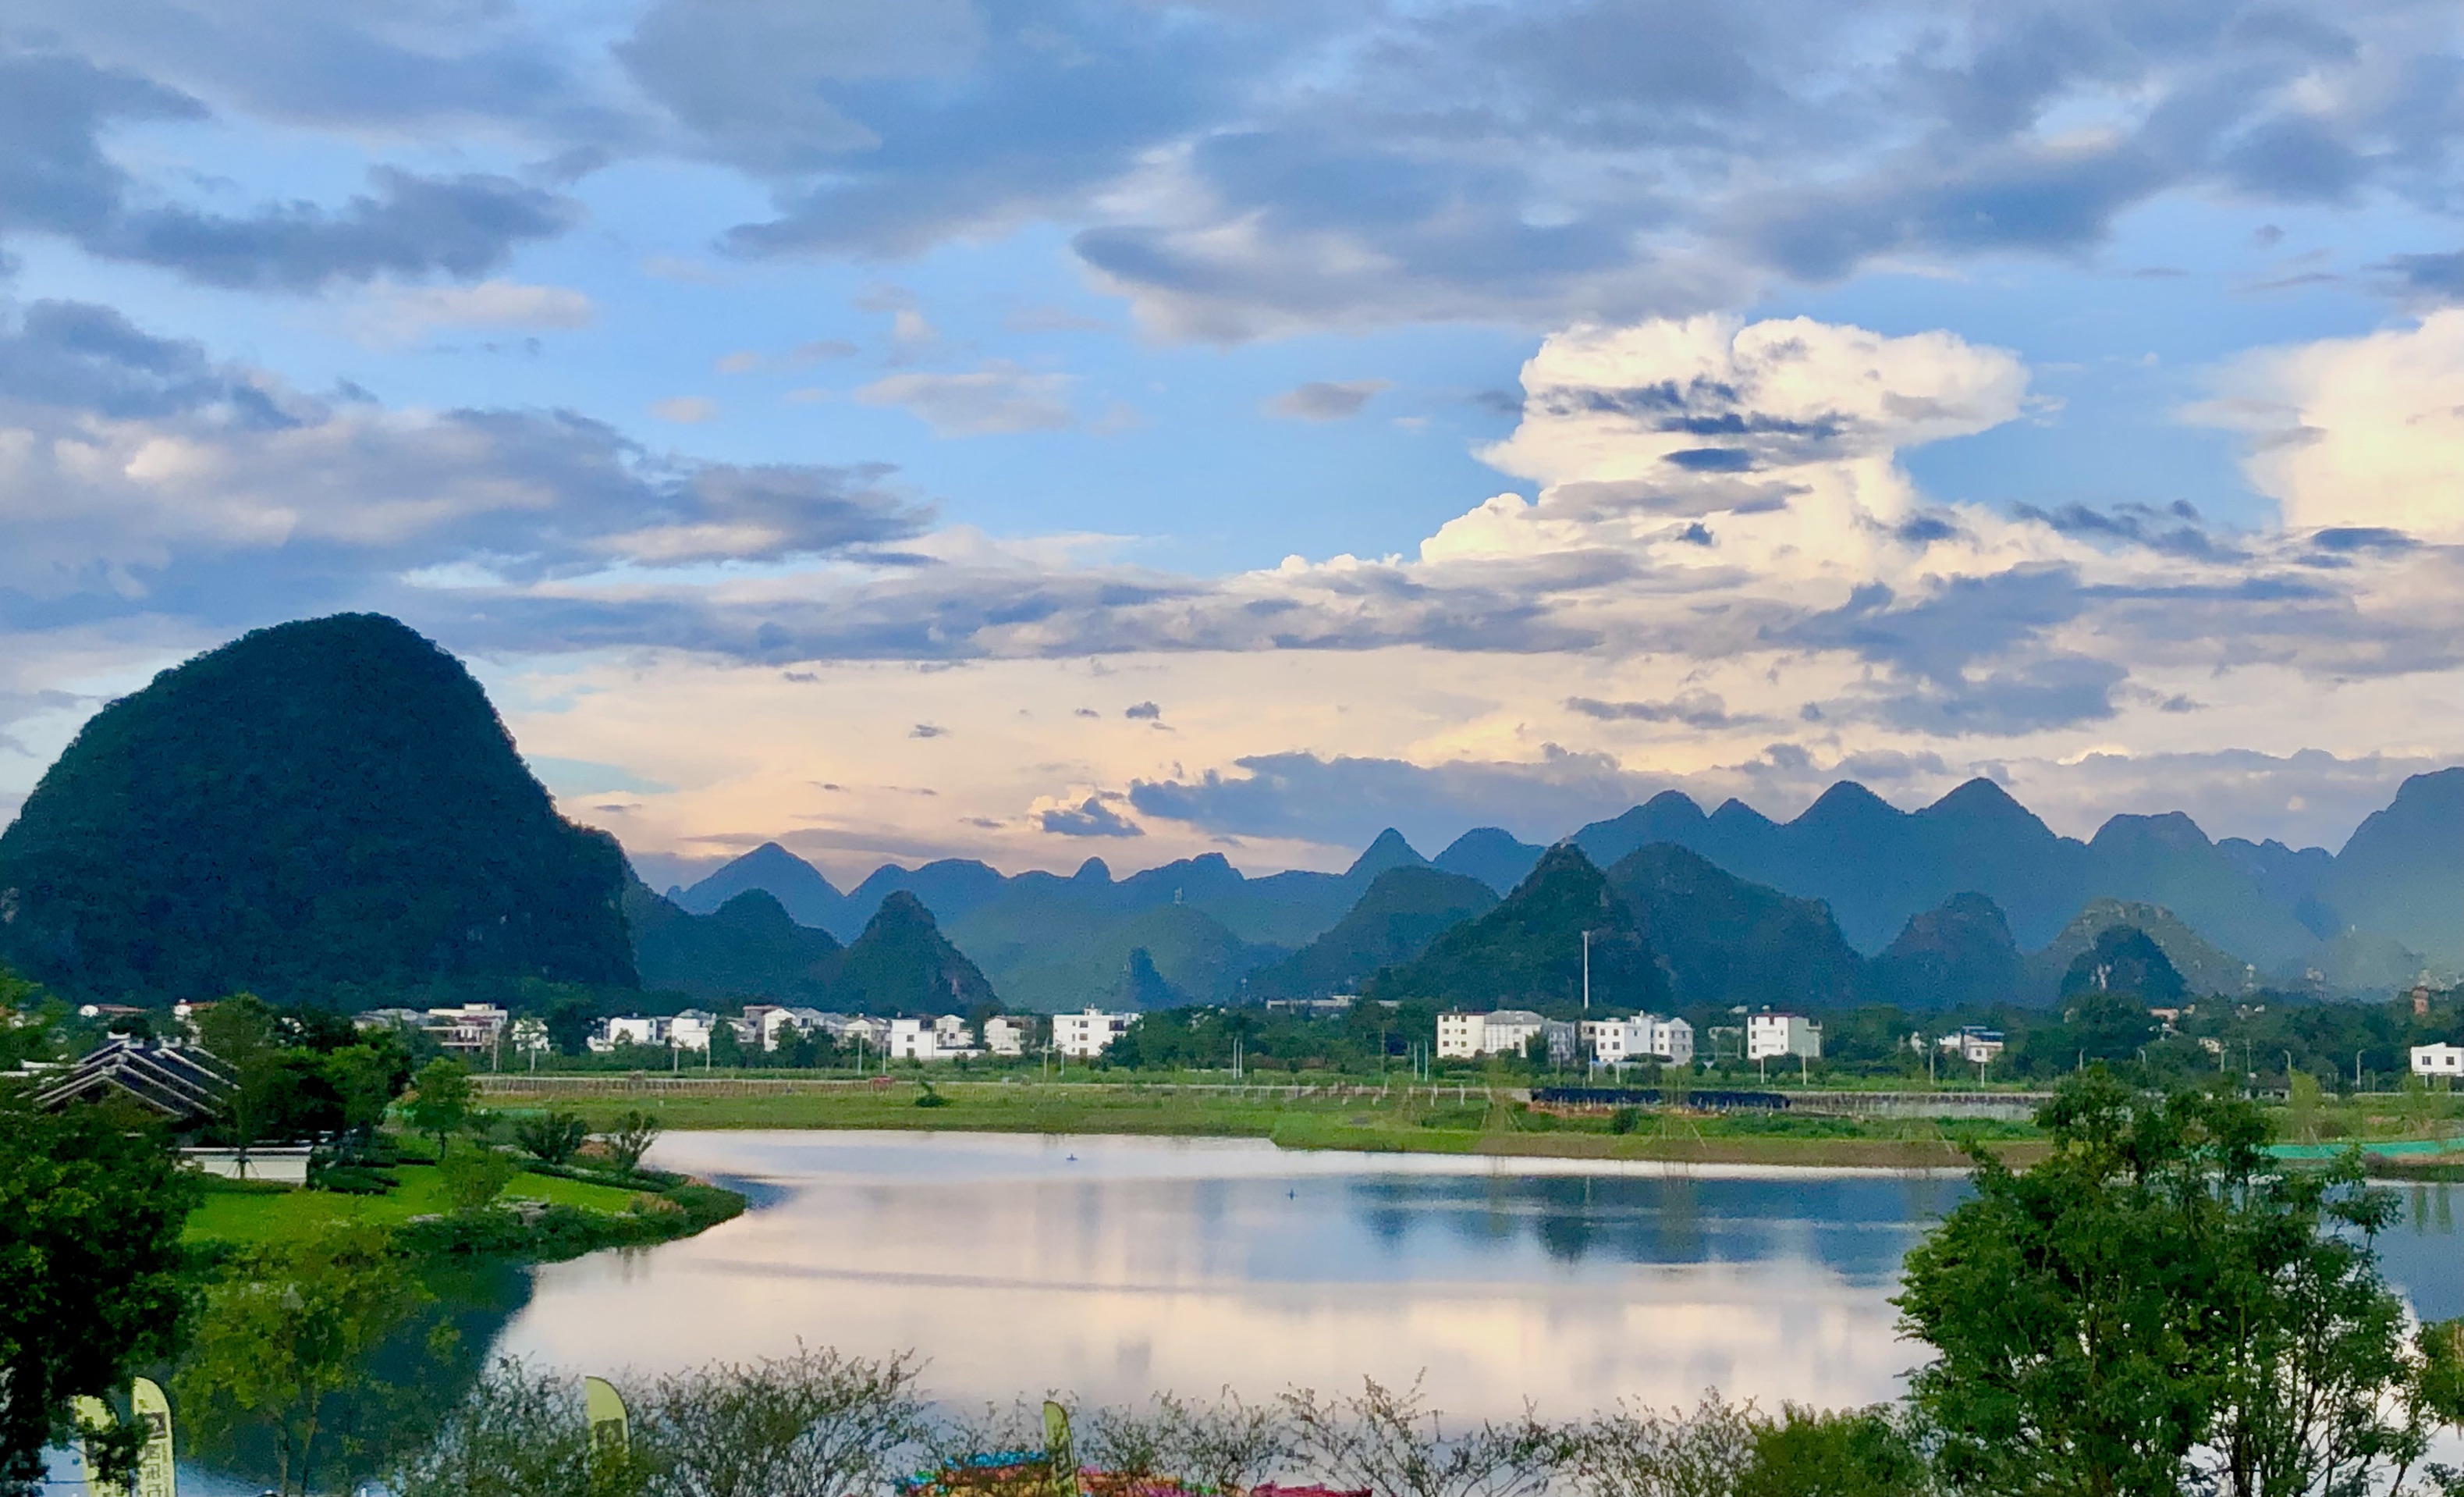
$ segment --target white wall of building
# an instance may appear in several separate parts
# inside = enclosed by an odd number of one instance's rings
[[[1031,1018],[1003,1016],[996,1016],[987,1020],[984,1026],[984,1038],[991,1052],[997,1056],[1019,1057],[1025,1053],[1032,1040],[1034,1025]]]
[[[1802,1015],[1765,1013],[1748,1016],[1746,1060],[1752,1061],[1779,1058],[1819,1058],[1821,1054],[1821,1024]]]
[[[2427,1077],[2464,1077],[2464,1046],[2442,1043],[2409,1047],[2411,1073]]]
[[[1091,1007],[1076,1014],[1056,1014],[1052,1020],[1054,1047],[1064,1056],[1090,1058],[1101,1053],[1127,1029],[1135,1015],[1107,1013]]]

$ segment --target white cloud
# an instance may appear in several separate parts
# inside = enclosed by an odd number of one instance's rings
[[[719,412],[718,404],[712,399],[696,396],[678,396],[654,402],[649,408],[653,416],[667,422],[688,425],[703,424],[715,419]]]
[[[586,327],[595,320],[597,308],[586,294],[568,288],[494,279],[472,285],[414,286],[389,285],[375,288],[346,314],[345,324],[355,339],[382,348],[415,343],[445,328],[499,329],[517,331],[562,331]]]
[[[995,360],[965,373],[908,373],[890,376],[857,389],[854,397],[864,405],[903,407],[931,426],[937,437],[962,437],[1066,429],[1077,421],[1067,400],[1073,380],[1066,374],[1032,373],[1010,362]]]
[[[2254,487],[2278,501],[2286,526],[2298,530],[2380,527],[2445,540],[2464,539],[2464,308],[2433,312],[2413,326],[2250,353],[2231,361],[2219,374],[2217,398],[2191,410],[2192,418],[2242,431],[2250,438],[2243,468]]]

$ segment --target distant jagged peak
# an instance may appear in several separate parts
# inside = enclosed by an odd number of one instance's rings
[[[1071,876],[1073,882],[1085,884],[1108,885],[1112,882],[1112,876],[1108,865],[1101,857],[1090,856],[1084,860]]]
[[[1346,871],[1345,877],[1364,885],[1394,867],[1426,867],[1427,861],[1397,829],[1390,826],[1382,830]]]
[[[1881,820],[1897,821],[1908,815],[1859,782],[1853,780],[1841,780],[1829,786],[1792,825],[1802,826],[1821,826],[1867,824]]]
[[[2042,826],[2042,820],[1995,782],[1980,775],[1962,783],[1914,814],[1931,818],[1954,818],[1962,820],[2023,822]]]
[[[2191,817],[2181,811],[2147,814],[2118,814],[2108,818],[2092,838],[2089,846],[2102,852],[2128,846],[2153,846],[2174,850],[2194,850],[2213,847],[2211,840]]]
[[[1725,829],[1736,827],[1741,825],[1767,828],[1779,825],[1771,819],[1739,798],[1731,797],[1724,801],[1707,818],[1709,823]]]

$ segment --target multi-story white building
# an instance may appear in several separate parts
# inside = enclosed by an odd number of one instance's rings
[[[1937,1043],[1940,1049],[1956,1053],[1966,1063],[1979,1065],[1990,1063],[2006,1048],[2004,1032],[1970,1025],[1951,1034],[1944,1035]]]
[[[2440,1043],[2427,1046],[2412,1046],[2409,1051],[2410,1068],[2413,1074],[2428,1077],[2464,1078],[2464,1046]]]
[[[1821,1024],[1802,1015],[1766,1012],[1748,1016],[1746,1059],[1752,1061],[1788,1057],[1819,1058],[1821,1054]]]
[[[1500,1010],[1485,1014],[1439,1014],[1437,1054],[1439,1058],[1473,1058],[1485,1054],[1519,1054],[1533,1037],[1546,1036],[1552,1059],[1571,1059],[1579,1041],[1575,1024],[1548,1020],[1536,1012],[1525,1010]]]
[[[852,1048],[860,1046],[877,1052],[886,1049],[890,1039],[891,1024],[887,1020],[865,1016],[844,1016],[830,1014],[820,1016],[822,1026],[842,1048]]]
[[[1581,1042],[1597,1063],[1613,1066],[1650,1061],[1670,1065],[1690,1065],[1694,1055],[1694,1033],[1690,1024],[1680,1018],[1662,1018],[1646,1014],[1628,1019],[1584,1021],[1579,1027]]]
[[[988,1019],[984,1025],[984,1038],[991,1052],[996,1056],[1019,1057],[1024,1054],[1032,1041],[1035,1022],[1028,1017],[996,1016]]]
[[[1052,1019],[1053,1047],[1066,1057],[1090,1058],[1100,1054],[1126,1031],[1135,1015],[1109,1013],[1090,1007],[1078,1014],[1056,1014]]]
[[[809,1007],[762,1005],[759,1018],[760,1044],[765,1050],[779,1048],[782,1044],[791,1043],[797,1033],[829,1032],[829,1020],[836,1017]],[[746,1016],[753,1017],[753,1011],[749,1008]]]
[[[678,1013],[670,1020],[668,1041],[673,1047],[683,1050],[703,1052],[709,1049],[715,1027],[719,1022],[715,1015],[704,1010],[688,1009]]]
[[[670,1020],[663,1016],[622,1016],[609,1018],[603,1024],[600,1035],[591,1039],[590,1047],[595,1050],[605,1050],[627,1045],[663,1048],[669,1044]]]
[[[891,1020],[888,1041],[887,1053],[891,1059],[927,1061],[938,1059],[935,1031],[926,1021],[910,1018],[899,1018]]]
[[[979,1054],[973,1033],[957,1015],[946,1015],[931,1020],[900,1018],[890,1021],[886,1050],[891,1059],[911,1059],[920,1061],[949,1060]]]
[[[424,1025],[445,1049],[475,1052],[489,1049],[496,1044],[511,1017],[506,1010],[495,1003],[477,1002],[450,1007],[439,1007],[427,1010]]]

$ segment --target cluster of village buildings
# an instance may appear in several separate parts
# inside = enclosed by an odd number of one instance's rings
[[[1049,1024],[1049,1047],[1064,1058],[1092,1058],[1126,1031],[1134,1015],[1093,1009],[1049,1017],[996,1015],[984,1021],[980,1035],[960,1017],[882,1018],[776,1004],[748,1004],[737,1017],[691,1008],[672,1015],[613,1017],[600,1022],[585,1043],[591,1051],[604,1054],[627,1046],[706,1054],[723,1025],[744,1049],[769,1051],[790,1045],[800,1036],[825,1037],[842,1049],[891,1060],[938,1061],[982,1056],[1020,1057],[1039,1051],[1039,1026]],[[360,1023],[424,1028],[447,1050],[477,1054],[543,1052],[549,1045],[545,1025],[537,1018],[517,1018],[495,1004],[471,1003],[429,1010],[382,1009],[360,1015]]]
[[[1436,1054],[1439,1058],[1469,1059],[1491,1054],[1526,1054],[1535,1040],[1544,1045],[1551,1061],[1564,1065],[1581,1059],[1612,1068],[1647,1062],[1679,1067],[1692,1064],[1696,1055],[1696,1031],[1685,1019],[1646,1014],[1599,1020],[1555,1021],[1529,1010],[1506,1009],[1485,1013],[1446,1013],[1439,1015]],[[1788,1058],[1819,1059],[1822,1042],[1820,1023],[1799,1014],[1764,1012],[1745,1016],[1745,1023],[1734,1033],[1741,1046],[1733,1053],[1750,1063]]]
[[[671,1016],[625,1016],[601,1021],[586,1044],[604,1054],[626,1046],[705,1054],[722,1024],[744,1049],[776,1050],[801,1035],[825,1036],[840,1048],[892,1060],[932,1061],[1040,1054],[1039,1028],[1048,1024],[1048,1048],[1064,1058],[1090,1059],[1104,1053],[1137,1016],[1089,1008],[1077,1013],[989,1017],[979,1033],[960,1017],[881,1018],[775,1004],[751,1004],[734,1017],[691,1008]],[[1536,1038],[1553,1063],[1691,1065],[1697,1054],[1696,1030],[1683,1018],[1648,1015],[1573,1022],[1551,1020],[1532,1010],[1507,1009],[1485,1013],[1448,1012],[1438,1016],[1436,1056],[1441,1060],[1526,1054]],[[425,1029],[447,1050],[477,1055],[543,1052],[549,1044],[544,1022],[483,1002],[425,1009],[388,1008],[359,1015],[361,1023]],[[1711,1030],[1714,1041],[1732,1036],[1738,1047],[1718,1052],[1751,1062],[1821,1058],[1822,1025],[1804,1015],[1765,1011],[1747,1015],[1738,1030]],[[1941,1051],[1981,1068],[2006,1048],[2002,1032],[1969,1025],[1934,1041]],[[2464,1046],[2440,1043],[2409,1048],[2409,1070],[2424,1078],[2464,1080]],[[176,1004],[173,1018],[185,1027],[211,1003]],[[87,1004],[86,1017],[109,1017],[141,1009]],[[1337,1011],[1343,999],[1309,1002],[1310,1011]],[[2168,1025],[2176,1011],[2154,1010]]]

